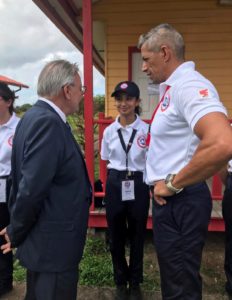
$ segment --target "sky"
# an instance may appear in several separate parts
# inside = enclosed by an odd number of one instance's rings
[[[80,69],[81,77],[83,74],[83,57],[79,50],[75,48],[72,44],[63,34],[44,14],[31,0],[0,0],[0,54],[0,75],[6,76],[23,83],[29,86],[29,89],[23,89],[15,94],[19,97],[15,102],[15,106],[19,106],[26,103],[34,104],[37,99],[37,94],[36,90],[37,80],[39,74],[46,62],[59,58],[66,59],[73,63],[77,63]],[[105,79],[94,67],[93,76],[94,95],[105,94]],[[17,87],[10,86],[14,91]]]

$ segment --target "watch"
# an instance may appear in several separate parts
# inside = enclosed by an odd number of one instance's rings
[[[168,189],[173,192],[177,194],[181,192],[183,189],[184,188],[179,188],[179,189],[173,186],[172,183],[176,175],[177,174],[168,174],[165,180],[165,183]]]

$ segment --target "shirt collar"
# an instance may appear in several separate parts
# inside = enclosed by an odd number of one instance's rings
[[[17,119],[18,118],[14,112],[13,113],[9,120],[4,124],[2,126],[10,128],[14,128],[15,126],[15,122]]]
[[[43,101],[47,103],[49,105],[56,111],[63,121],[65,124],[66,122],[66,117],[62,110],[56,105],[51,101],[45,98],[41,97],[39,97],[39,100]]]
[[[179,78],[183,76],[183,75],[191,70],[195,70],[195,63],[191,61],[187,61],[189,62],[185,62],[178,66],[175,70],[169,77],[166,81],[160,84],[160,89],[162,90],[166,88],[168,86],[173,86],[178,79],[179,81]]]
[[[136,120],[132,123],[130,124],[125,127],[124,127],[120,124],[119,119],[120,116],[118,115],[116,118],[116,128],[117,130],[121,128],[126,128],[131,127],[133,129],[137,129],[139,124],[140,117],[136,114]]]

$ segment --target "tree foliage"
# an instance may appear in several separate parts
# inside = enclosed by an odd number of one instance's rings
[[[75,113],[72,115],[68,117],[68,121],[72,129],[73,135],[74,133],[75,138],[81,147],[84,154],[85,150],[85,136],[84,107],[83,102],[82,102],[79,109],[79,112]],[[105,108],[105,96],[103,95],[98,95],[94,97],[94,115],[88,117],[97,118],[99,112],[104,112]],[[95,123],[94,128],[94,144],[97,144],[98,140],[98,127]],[[94,147],[95,149],[95,157],[97,156],[98,152],[98,147]]]

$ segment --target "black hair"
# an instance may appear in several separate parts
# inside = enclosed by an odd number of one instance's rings
[[[142,107],[141,109],[140,105],[139,105],[135,107],[135,113],[140,116],[140,115],[142,111]]]
[[[2,98],[5,102],[9,102],[7,101],[11,100],[11,104],[9,108],[9,111],[12,116],[13,110],[14,112],[14,108],[13,106],[15,98],[16,98],[15,95],[14,91],[13,91],[9,88],[7,84],[3,83],[0,82],[0,97],[2,97]]]

